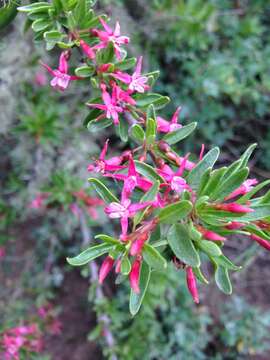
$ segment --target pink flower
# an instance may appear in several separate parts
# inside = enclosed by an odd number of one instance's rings
[[[132,155],[130,155],[129,158],[129,165],[128,174],[105,174],[105,176],[113,178],[117,180],[124,181],[124,187],[125,191],[130,194],[134,189],[136,186],[143,190],[143,191],[147,191],[151,188],[153,184],[150,180],[142,178],[137,172],[134,161]]]
[[[161,169],[158,169],[158,173],[166,180],[170,187],[170,189],[180,194],[185,190],[190,190],[190,188],[183,177],[182,176],[183,173],[185,168],[188,154],[181,164],[181,165],[177,171],[178,172],[174,172],[168,165],[164,164]]]
[[[140,255],[142,251],[143,247],[145,243],[148,239],[149,238],[149,234],[147,233],[143,233],[134,241],[133,242],[130,249],[130,255],[133,256]]]
[[[167,133],[170,132],[174,131],[182,127],[182,125],[177,123],[178,122],[178,118],[181,111],[181,107],[178,107],[175,112],[170,122],[167,121],[161,117],[158,116],[157,119],[157,127],[159,132]]]
[[[147,84],[148,79],[147,76],[142,76],[141,74],[143,57],[140,57],[137,61],[135,71],[132,75],[118,71],[114,74],[111,74],[114,78],[119,80],[128,85],[128,89],[132,92],[136,91],[140,93],[143,93],[150,88]]]
[[[112,257],[108,256],[107,256],[103,262],[100,269],[99,274],[99,282],[101,285],[111,270],[114,264],[114,259]]]
[[[121,258],[116,261],[115,269],[115,273],[118,274],[121,272],[121,262],[122,262]]]
[[[213,241],[226,241],[226,238],[212,231],[206,229],[201,226],[198,225],[197,228],[198,230],[202,235],[205,239]]]
[[[129,43],[129,38],[125,36],[121,36],[120,30],[120,26],[119,22],[116,22],[115,29],[113,30],[109,27],[105,21],[100,17],[100,21],[105,31],[96,29],[95,29],[91,32],[100,39],[100,43],[94,46],[94,49],[101,49],[105,48],[110,44],[108,43],[112,43],[114,48],[114,51],[118,60],[121,60],[121,46]]]
[[[93,171],[97,173],[101,173],[103,174],[106,172],[117,171],[125,168],[125,166],[121,166],[120,164],[122,163],[123,157],[121,156],[114,157],[108,160],[104,160],[107,153],[108,149],[109,138],[105,143],[105,144],[102,151],[101,152],[99,159],[96,160],[94,165],[92,164],[88,166],[88,171]]]
[[[86,41],[80,40],[80,45],[83,51],[88,58],[92,60],[95,59],[95,54],[94,50],[85,42]]]
[[[251,191],[255,184],[256,185],[258,183],[257,179],[249,179],[245,181],[240,187],[235,190],[229,195],[225,198],[225,200],[229,200],[234,198],[240,195],[243,195]]]
[[[5,248],[2,246],[0,246],[0,259],[4,258],[6,253]]]
[[[34,80],[36,85],[41,86],[42,86],[46,85],[47,81],[47,78],[43,71],[39,71],[35,74],[35,78]]]
[[[241,228],[247,225],[244,223],[239,222],[235,221],[231,222],[230,224],[226,225],[226,228],[230,230],[236,230]]]
[[[231,203],[227,204],[220,204],[214,205],[214,209],[221,210],[236,213],[249,213],[254,211],[254,210],[246,206],[241,205],[237,203]]]
[[[140,293],[139,283],[140,277],[141,264],[141,260],[142,259],[138,258],[133,262],[131,270],[129,275],[130,285],[132,289],[135,293]]]
[[[116,96],[117,95],[115,91],[112,92],[112,96],[107,92],[106,87],[103,83],[101,86],[102,92],[102,98],[104,102],[104,104],[86,104],[90,107],[96,108],[104,111],[105,113],[106,118],[111,119],[113,119],[115,125],[119,125],[119,113],[121,113],[125,110],[120,106],[118,106],[118,100]]]
[[[193,273],[193,271],[191,267],[187,267],[186,270],[186,276],[187,284],[189,291],[192,296],[195,303],[199,303],[199,299],[198,292],[197,288],[196,279]]]
[[[133,106],[136,105],[136,102],[130,95],[127,91],[125,91],[114,82],[112,83],[113,91],[114,95],[115,93],[115,98],[116,98],[118,103],[125,103],[129,104]]]
[[[50,83],[52,87],[53,87],[58,90],[63,91],[68,87],[70,81],[72,80],[76,80],[81,79],[80,77],[71,75],[68,74],[68,63],[66,57],[66,52],[62,52],[60,56],[58,69],[53,70],[53,69],[46,64],[42,62],[41,63],[53,77],[53,78]]]
[[[253,240],[254,240],[261,246],[267,250],[269,250],[270,252],[270,242],[256,235],[252,234],[251,236],[250,234],[250,238]]]
[[[29,207],[29,208],[34,209],[40,209],[44,207],[44,201],[48,198],[49,194],[47,193],[40,193],[30,202]]]

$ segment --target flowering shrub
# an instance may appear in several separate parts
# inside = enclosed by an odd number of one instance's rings
[[[99,234],[95,238],[102,243],[89,248],[80,254],[67,260],[72,266],[82,266],[102,255],[106,255],[99,272],[99,282],[102,283],[114,266],[118,284],[128,277],[131,289],[130,302],[130,313],[135,315],[140,308],[153,272],[166,271],[167,263],[172,262],[176,269],[183,269],[186,273],[187,286],[195,302],[200,302],[196,282],[209,283],[201,269],[201,264],[207,258],[213,264],[216,284],[225,294],[231,294],[232,288],[228,271],[239,271],[241,267],[231,262],[223,253],[223,246],[231,236],[244,235],[270,251],[270,191],[263,196],[255,197],[260,190],[269,184],[270,180],[258,184],[257,180],[249,178],[248,161],[256,145],[251,145],[238,160],[227,167],[214,167],[220,152],[217,146],[206,152],[203,144],[198,159],[183,153],[175,146],[195,130],[196,122],[183,126],[178,121],[181,110],[179,106],[169,122],[156,113],[171,101],[168,97],[152,92],[152,88],[158,76],[158,72],[143,73],[143,58],[128,58],[125,48],[130,38],[121,34],[119,21],[112,29],[105,15],[96,16],[92,8],[95,1],[84,0],[70,1],[39,2],[20,7],[19,11],[26,12],[37,40],[45,39],[48,51],[56,46],[61,49],[58,68],[54,69],[42,63],[52,77],[51,86],[59,91],[65,91],[75,80],[83,86],[91,83],[96,96],[87,102],[90,111],[84,122],[90,132],[101,131],[112,126],[123,142],[128,144],[128,149],[114,157],[108,157],[109,139],[104,145],[99,156],[88,168],[91,175],[89,182],[106,204],[104,211],[109,218],[119,223],[119,235],[115,237],[105,234]],[[73,71],[68,68],[70,60],[75,58],[77,53],[80,64]],[[87,205],[85,193],[72,192],[74,196]],[[39,207],[45,199],[43,194],[32,203],[32,207]],[[109,180],[115,185],[115,189],[106,187]],[[116,188],[122,188],[119,197]],[[95,206],[101,203],[90,203]]]

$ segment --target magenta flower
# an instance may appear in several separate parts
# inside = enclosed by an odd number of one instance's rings
[[[32,209],[42,209],[44,206],[44,201],[48,198],[49,194],[47,193],[40,193],[32,200],[28,206]]]
[[[227,225],[226,226],[227,229],[232,230],[236,230],[241,228],[247,225],[244,223],[239,222],[235,221],[233,221]]]
[[[249,179],[245,181],[242,185],[235,190],[228,196],[224,199],[227,200],[229,200],[241,195],[244,195],[250,191],[251,191],[255,184],[256,185],[258,183],[257,179],[253,178],[255,179]]]
[[[114,47],[114,51],[116,56],[118,60],[121,60],[121,46],[129,43],[129,38],[125,36],[121,36],[120,30],[120,26],[119,22],[116,22],[115,29],[113,30],[109,27],[107,23],[100,17],[100,21],[105,31],[96,29],[95,29],[91,32],[98,37],[100,41],[100,43],[94,46],[94,49],[102,49],[107,47],[109,43],[112,43]]]
[[[226,238],[212,231],[206,229],[201,226],[197,226],[198,231],[200,232],[205,239],[213,241],[226,241]]]
[[[142,67],[142,63],[143,57],[141,56],[137,61],[135,71],[132,75],[118,71],[114,74],[111,74],[114,78],[119,80],[128,85],[128,89],[132,92],[136,91],[140,93],[144,93],[146,91],[150,88],[147,84],[148,79],[147,76],[143,76],[141,75]]]
[[[181,111],[181,107],[178,107],[175,112],[170,122],[169,122],[161,117],[158,116],[157,119],[157,127],[159,132],[167,133],[170,132],[174,131],[182,127],[182,125],[180,124],[178,124],[178,118]]]
[[[101,285],[110,272],[114,264],[114,260],[111,256],[107,256],[103,262],[99,271],[99,282]]]
[[[135,293],[140,293],[139,282],[140,278],[141,262],[141,258],[138,258],[133,262],[131,270],[129,275],[130,285],[132,289]]]
[[[153,184],[150,180],[142,178],[137,172],[134,161],[132,156],[130,156],[129,159],[129,165],[128,174],[105,174],[105,176],[110,177],[111,177],[117,180],[124,181],[125,185],[124,188],[129,194],[133,191],[136,186],[146,192],[147,191],[151,188]]]
[[[195,303],[199,303],[199,299],[198,292],[197,288],[196,279],[193,273],[193,271],[191,267],[187,267],[186,270],[186,276],[187,284],[189,291],[192,296],[193,299]]]
[[[113,83],[113,92],[115,97],[119,103],[125,103],[129,104],[133,106],[136,105],[136,102],[130,95],[127,91],[125,91],[115,83]]]
[[[218,204],[214,205],[214,208],[218,210],[221,210],[236,213],[249,213],[254,211],[254,210],[246,206],[241,205],[237,203],[230,203],[228,204]]]
[[[68,74],[68,63],[66,57],[66,53],[62,52],[60,56],[58,69],[53,70],[53,69],[46,64],[42,62],[41,63],[53,77],[53,78],[50,83],[52,87],[53,87],[58,90],[63,91],[68,87],[70,81],[72,80],[76,80],[81,79],[80,77],[71,75]]]
[[[112,157],[111,159],[106,160],[105,157],[107,153],[108,149],[109,138],[105,143],[105,144],[102,150],[99,159],[95,160],[95,164],[90,164],[88,167],[88,171],[93,171],[97,173],[101,173],[103,174],[106,172],[117,171],[125,168],[125,166],[121,166],[122,161],[123,157],[121,156]]]
[[[143,233],[142,235],[138,237],[134,242],[133,240],[130,250],[130,255],[133,256],[140,255],[142,251],[143,247],[145,243],[148,239],[149,238],[149,234],[147,233]]]
[[[102,98],[104,102],[104,104],[87,104],[88,106],[99,109],[104,111],[105,113],[106,118],[111,119],[113,119],[115,125],[119,125],[119,113],[121,113],[124,111],[122,107],[118,105],[118,100],[116,96],[117,95],[115,91],[112,92],[112,96],[108,93],[106,89],[106,85],[102,84],[101,86],[102,92]]]
[[[270,242],[256,235],[252,234],[251,236],[250,234],[250,238],[253,240],[254,240],[261,246],[267,250],[269,250],[270,252]]]
[[[183,177],[182,176],[185,169],[188,154],[183,160],[179,168],[175,173],[168,165],[164,164],[161,169],[158,169],[158,173],[164,178],[169,185],[171,190],[172,190],[180,194],[185,190],[190,190],[190,188]]]
[[[95,53],[93,49],[93,48],[84,41],[82,40],[80,40],[80,45],[84,53],[88,58],[92,60],[95,59]]]

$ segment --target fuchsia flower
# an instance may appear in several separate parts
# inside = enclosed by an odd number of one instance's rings
[[[250,237],[251,239],[256,241],[258,244],[267,250],[269,250],[270,252],[270,243],[269,241],[262,238],[254,234],[250,235]]]
[[[139,282],[140,278],[141,264],[142,261],[140,257],[139,257],[133,262],[131,270],[129,275],[130,285],[132,289],[135,293],[140,293]]]
[[[130,192],[131,193],[136,186],[146,192],[147,191],[152,187],[153,183],[149,180],[141,177],[137,172],[134,161],[132,156],[130,156],[129,159],[129,165],[128,174],[105,174],[105,176],[113,178],[117,180],[123,180],[125,184],[124,188]]]
[[[186,276],[187,284],[190,294],[191,294],[193,299],[195,303],[199,303],[199,299],[197,287],[196,279],[193,273],[193,271],[191,267],[187,267],[186,270]]]
[[[125,103],[129,104],[133,106],[136,105],[136,101],[131,97],[129,93],[125,91],[114,82],[112,84],[114,94],[115,92],[115,97],[119,103]]]
[[[188,154],[183,160],[179,168],[175,173],[168,165],[164,164],[161,168],[162,169],[158,169],[158,173],[169,183],[170,189],[180,194],[185,190],[190,190],[190,188],[183,177],[182,176],[185,169]]]
[[[71,75],[68,74],[68,63],[66,57],[66,52],[62,52],[60,56],[58,69],[53,70],[53,69],[46,64],[42,62],[41,63],[53,77],[53,78],[50,83],[52,87],[53,87],[58,90],[63,91],[68,87],[70,81],[72,80],[76,80],[81,79],[80,77]]]
[[[29,207],[29,208],[34,209],[42,209],[44,206],[44,201],[48,198],[49,194],[47,193],[40,193],[30,202]]]
[[[241,228],[247,225],[244,223],[239,222],[235,221],[231,222],[230,224],[226,225],[226,228],[230,230],[236,230]]]
[[[121,36],[120,30],[120,26],[119,22],[116,22],[115,29],[113,30],[109,27],[107,23],[100,17],[100,21],[105,31],[96,29],[92,30],[92,33],[99,38],[100,42],[100,43],[94,46],[94,49],[101,49],[106,48],[111,42],[113,45],[115,54],[118,60],[121,60],[121,46],[129,43],[129,38],[125,36]]]
[[[95,161],[95,164],[90,164],[88,167],[88,171],[93,171],[97,173],[101,173],[103,174],[108,171],[108,172],[113,171],[117,171],[125,168],[125,166],[121,166],[122,160],[123,160],[123,156],[119,156],[113,157],[108,160],[104,160],[108,150],[108,147],[109,139],[107,139],[99,157],[100,158]]]
[[[218,204],[214,205],[214,208],[218,210],[221,210],[236,213],[249,213],[254,211],[254,210],[246,206],[241,205],[237,203],[230,203],[228,204]]]
[[[148,239],[149,238],[149,234],[147,233],[143,233],[134,241],[132,243],[130,250],[130,255],[133,256],[140,255],[142,251],[143,247],[145,243]]]
[[[182,127],[182,125],[177,123],[178,122],[178,118],[182,108],[180,107],[178,107],[175,112],[170,122],[169,122],[161,117],[158,116],[157,119],[157,128],[159,132],[167,133],[170,132],[174,131]]]
[[[197,226],[198,231],[200,232],[205,239],[213,241],[226,241],[226,238],[212,231],[206,229],[201,226]]]
[[[107,256],[103,262],[100,268],[99,273],[99,282],[101,285],[110,272],[114,264],[114,260],[111,256]]]
[[[113,90],[112,95],[112,96],[107,92],[105,84],[101,84],[102,96],[102,98],[104,102],[104,104],[86,104],[90,107],[96,108],[104,111],[105,113],[106,118],[111,119],[113,119],[115,125],[119,125],[119,113],[121,113],[125,110],[120,106],[118,106],[118,101],[117,94],[115,90]]]
[[[225,200],[230,200],[240,195],[244,195],[252,190],[253,187],[258,183],[257,179],[249,179],[245,181],[240,187],[233,191],[230,195],[225,198]]]
[[[143,57],[141,56],[137,61],[135,71],[131,76],[130,74],[119,71],[115,72],[117,73],[111,74],[114,78],[119,80],[128,85],[128,89],[132,92],[136,91],[140,93],[144,93],[146,91],[150,88],[147,84],[148,79],[147,76],[143,76],[141,75],[142,67],[142,63]]]
[[[83,51],[88,58],[92,60],[95,59],[95,53],[93,49],[93,48],[84,41],[82,40],[80,40],[80,45]]]

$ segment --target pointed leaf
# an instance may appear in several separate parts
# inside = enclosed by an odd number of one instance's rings
[[[186,217],[191,212],[193,207],[191,202],[184,200],[169,205],[160,210],[158,217],[161,223],[173,224],[174,223]]]
[[[100,256],[101,256],[106,253],[107,253],[115,247],[115,245],[104,243],[106,244],[102,244],[95,246],[91,247],[87,249],[78,255],[72,258],[67,258],[67,262],[71,265],[74,266],[80,266],[84,265]]]
[[[193,122],[189,124],[167,134],[163,137],[163,140],[167,142],[169,145],[173,145],[184,139],[190,135],[195,129],[197,125],[197,122]]]
[[[218,266],[215,272],[215,280],[218,287],[221,291],[228,295],[231,295],[232,293],[232,287],[227,269],[220,266]]]
[[[99,180],[94,178],[89,178],[88,180],[94,187],[97,192],[100,196],[106,203],[119,202],[119,201],[115,195]]]

